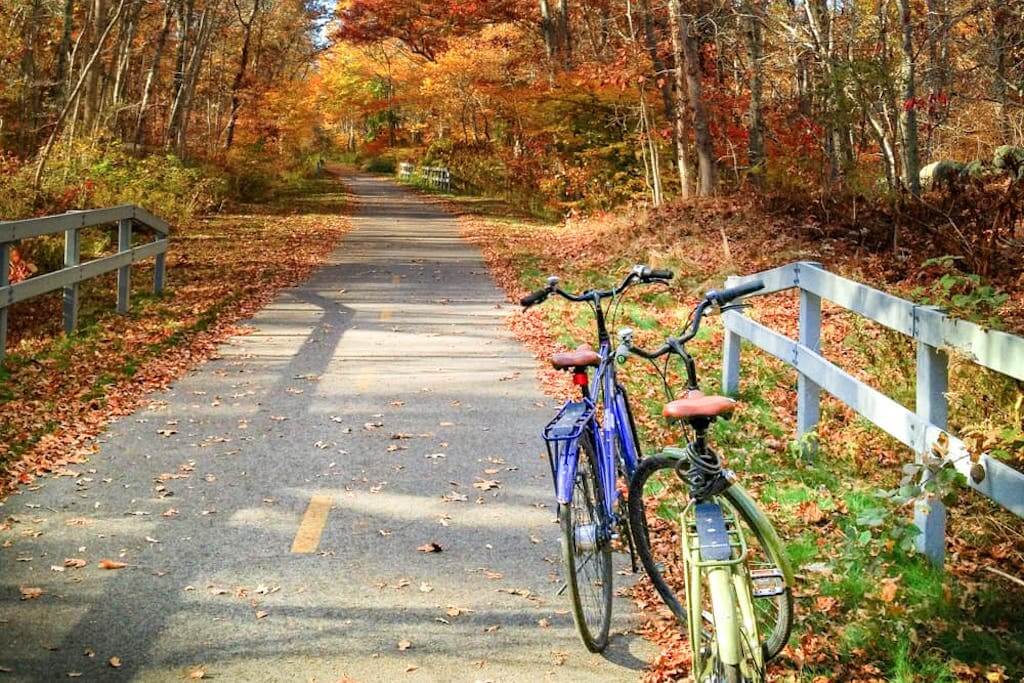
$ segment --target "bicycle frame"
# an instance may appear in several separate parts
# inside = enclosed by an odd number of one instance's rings
[[[615,364],[609,341],[605,340],[600,343],[599,354],[603,359],[589,380],[583,401],[592,413],[583,428],[589,433],[594,445],[600,485],[603,491],[604,511],[607,519],[611,517],[619,496],[616,484],[617,470],[615,440],[622,446],[620,451],[626,476],[632,476],[640,456],[624,389],[616,381]],[[578,463],[580,434],[557,453],[557,459],[553,464],[556,498],[560,504],[569,504],[572,500]],[[597,421],[594,399],[601,392],[605,398],[601,420]]]

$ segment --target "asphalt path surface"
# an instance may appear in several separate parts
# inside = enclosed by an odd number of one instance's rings
[[[253,333],[228,340],[218,354],[135,414],[113,423],[92,460],[4,500],[0,515],[11,527],[0,534],[0,681],[50,681],[68,678],[179,681],[194,675],[221,681],[426,681],[637,680],[651,650],[631,630],[634,618],[629,600],[617,599],[612,644],[604,656],[589,654],[577,639],[561,587],[558,536],[551,484],[538,432],[558,407],[535,383],[535,362],[507,331],[502,318],[516,312],[493,283],[476,248],[460,239],[455,220],[389,180],[355,175],[346,180],[359,201],[352,230],[326,264],[306,284],[286,291],[251,321]],[[126,564],[117,570],[99,568],[104,559]]]

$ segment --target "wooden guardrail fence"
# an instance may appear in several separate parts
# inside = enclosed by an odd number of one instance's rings
[[[170,227],[166,222],[138,206],[124,205],[110,208],[69,212],[64,214],[23,220],[0,222],[0,359],[5,355],[9,306],[57,289],[63,289],[64,330],[69,333],[76,329],[78,316],[79,282],[117,270],[117,311],[125,314],[129,309],[131,264],[155,255],[154,293],[162,293],[165,280],[165,257]],[[35,276],[13,284],[8,279],[11,246],[22,239],[64,233],[64,267],[56,271]],[[118,224],[118,251],[111,255],[80,263],[80,230],[110,223]],[[147,228],[155,233],[155,240],[136,247],[131,246],[134,225]]]
[[[1024,474],[983,453],[974,453],[947,431],[948,350],[959,351],[976,364],[1024,381],[1024,338],[984,328],[946,315],[942,310],[913,303],[828,272],[816,263],[798,262],[760,273],[727,278],[727,287],[759,279],[766,285],[756,296],[796,288],[800,291],[799,340],[792,340],[734,310],[724,313],[723,391],[734,394],[738,391],[741,340],[746,340],[798,370],[797,424],[799,437],[815,432],[820,416],[820,393],[823,389],[915,452],[926,482],[929,472],[925,464],[934,459],[951,464],[965,476],[969,486],[1020,517],[1024,517]],[[917,341],[916,404],[913,412],[830,362],[820,354],[821,298],[910,337]],[[917,541],[918,549],[941,567],[945,549],[945,507],[934,495],[924,495],[915,505],[915,524],[922,532]]]

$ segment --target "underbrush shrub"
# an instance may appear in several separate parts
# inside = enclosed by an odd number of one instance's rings
[[[4,166],[0,179],[0,217],[9,220],[64,212],[69,210],[94,208],[126,204],[137,204],[158,215],[176,219],[187,219],[215,204],[225,191],[224,177],[208,168],[187,164],[173,155],[155,154],[139,157],[131,154],[119,143],[87,140],[58,145],[45,174],[38,193],[33,192],[32,178],[35,167],[34,162],[0,161]]]
[[[389,155],[381,155],[368,158],[361,165],[361,170],[372,173],[395,174],[398,163],[396,157]]]
[[[222,173],[215,168],[190,165],[170,154],[155,154],[139,157],[130,153],[118,142],[84,140],[58,144],[37,193],[32,186],[35,163],[0,156],[0,220],[11,220],[126,204],[136,204],[171,222],[180,222],[210,208],[224,196],[228,186]],[[52,235],[21,241],[17,247],[17,257],[25,266],[25,276],[57,269],[63,265],[63,235]],[[112,230],[97,228],[82,232],[82,258],[96,257],[112,249],[117,240]]]

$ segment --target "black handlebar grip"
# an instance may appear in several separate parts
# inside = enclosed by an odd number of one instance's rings
[[[734,300],[751,294],[764,288],[763,281],[756,280],[751,282],[718,291],[713,290],[707,294],[707,298],[716,302],[720,305],[724,305]]]
[[[550,293],[548,289],[539,289],[527,295],[520,300],[520,304],[525,308],[528,308],[536,304],[544,301]]]
[[[648,275],[649,278],[654,279],[671,280],[674,276],[674,272],[670,270],[664,269],[651,269]]]

